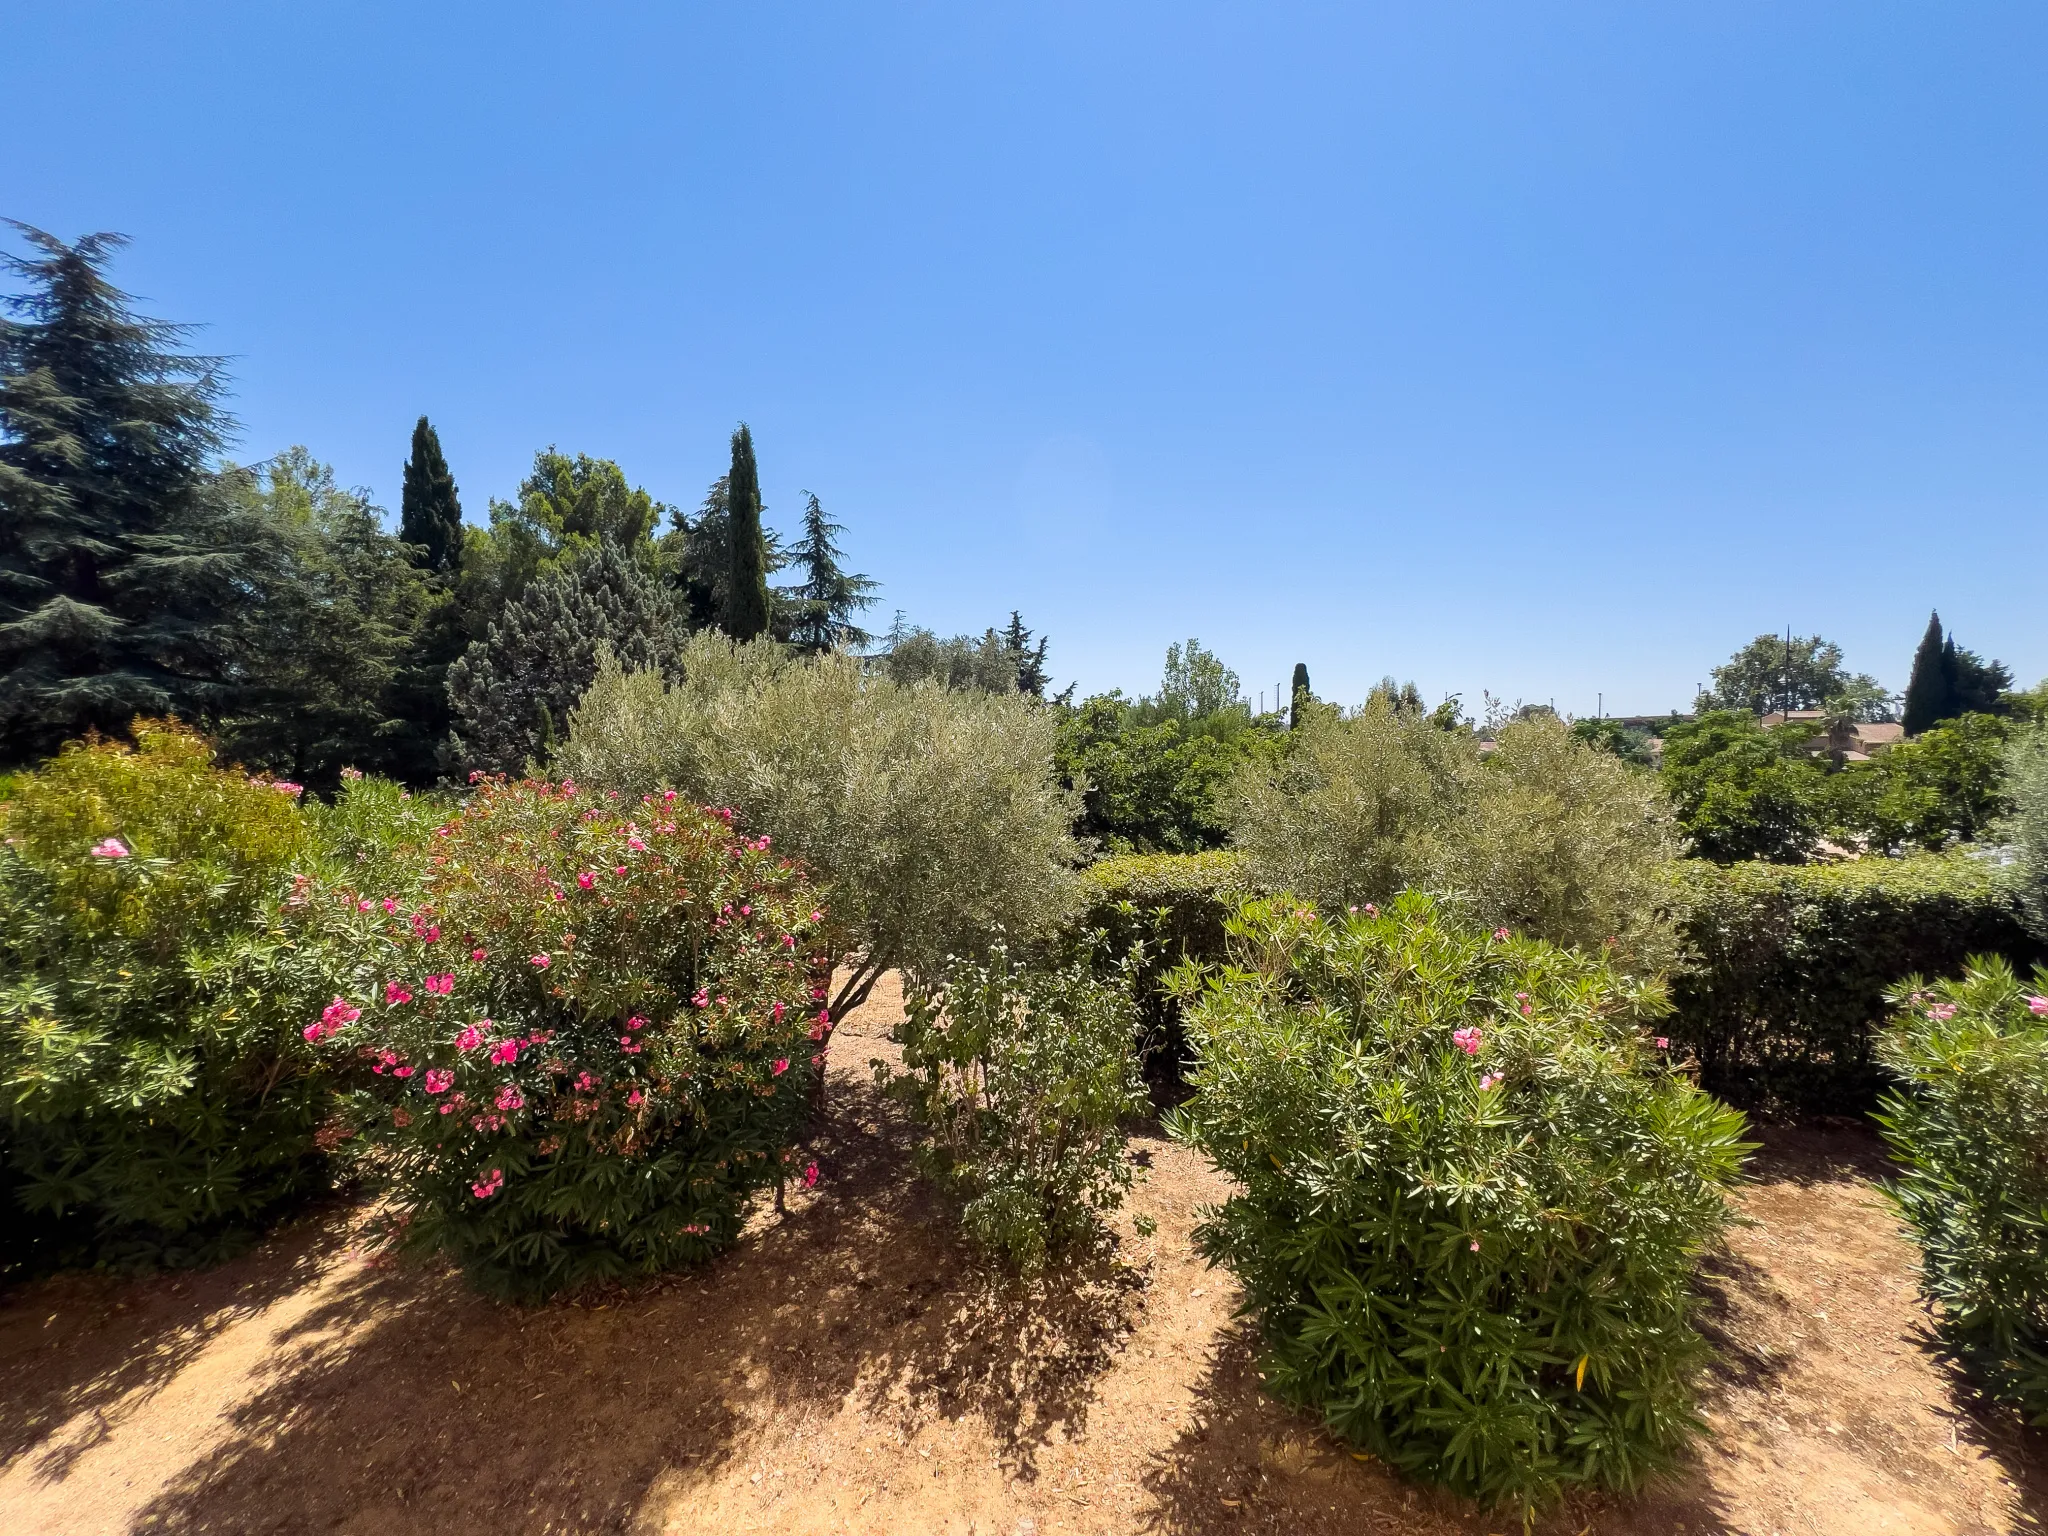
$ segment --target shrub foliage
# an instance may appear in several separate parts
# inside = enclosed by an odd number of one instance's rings
[[[1117,1208],[1132,1181],[1120,1122],[1143,1107],[1144,1098],[1130,1046],[1137,1019],[1124,989],[1099,983],[1079,964],[1056,970],[1025,967],[999,942],[983,960],[956,961],[937,979],[914,983],[906,995],[906,1018],[899,1030],[905,1071],[893,1075],[877,1063],[878,1082],[905,1106],[924,1137],[917,1156],[924,1173],[963,1201],[962,1222],[974,1241],[1021,1272],[1033,1273],[1093,1233],[1100,1214]]]
[[[1722,867],[1690,859],[1677,866],[1683,955],[1671,981],[1676,1014],[1670,1030],[1697,1054],[1705,1087],[1751,1107],[1781,1111],[1861,1113],[1872,1105],[1883,1083],[1872,1045],[1887,1012],[1885,991],[1911,973],[1953,974],[1972,953],[2000,953],[2023,960],[2039,951],[2025,930],[2018,904],[1994,866],[1960,853],[1815,866],[1775,865],[1752,861]]]
[[[703,1259],[735,1238],[750,1194],[785,1177],[813,1072],[822,1064],[821,981],[811,967],[821,914],[804,874],[762,839],[736,837],[728,817],[662,796],[628,810],[574,786],[488,780],[431,842],[414,900],[350,894],[336,919],[364,960],[353,985],[305,1029],[358,1068],[361,1120],[384,1150],[408,1241],[448,1253],[488,1292],[525,1298]]]
[[[1173,1120],[1241,1189],[1197,1230],[1204,1252],[1237,1273],[1264,1334],[1268,1382],[1279,1395],[1320,1411],[1335,1432],[1404,1470],[1490,1502],[1533,1508],[1572,1482],[1631,1489],[1673,1456],[1695,1428],[1692,1376],[1706,1349],[1692,1325],[1694,1264],[1726,1222],[1724,1193],[1740,1169],[1743,1119],[1669,1069],[1647,1026],[1665,1007],[1659,990],[1631,982],[1599,959],[1533,941],[1455,931],[1428,897],[1405,894],[1383,914],[1325,920],[1288,898],[1249,903],[1230,924],[1234,963],[1202,982],[1187,1019],[1200,1056],[1195,1095]]]
[[[1995,957],[1971,960],[1960,979],[1930,985],[1911,977],[1891,994],[1898,1011],[1880,1039],[1879,1056],[1899,1083],[1877,1116],[1904,1171],[1889,1190],[1923,1250],[1922,1284],[1949,1342],[1996,1395],[2017,1402],[2035,1425],[2048,1425],[2048,971],[2036,969],[2031,987],[2021,985],[2010,966]]]
[[[73,744],[39,771],[13,778],[0,849],[0,1106],[19,1199],[107,1258],[196,1259],[324,1182],[315,1136],[333,1089],[298,1029],[325,980],[323,959],[298,922],[308,883],[292,873],[310,854],[293,786],[214,768],[206,740],[172,723],[137,722],[135,746],[97,740]]]

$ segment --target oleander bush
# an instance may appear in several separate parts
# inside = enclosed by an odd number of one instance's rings
[[[2037,969],[2027,987],[2001,958],[1981,957],[1970,960],[1959,979],[1931,984],[1910,977],[1890,994],[1897,1011],[1879,1039],[1878,1056],[1897,1082],[1877,1116],[1902,1171],[1888,1190],[1923,1250],[1922,1284],[1947,1342],[1995,1396],[2015,1402],[2035,1425],[2048,1425],[2048,970]]]
[[[1694,1325],[1696,1264],[1727,1222],[1726,1194],[1744,1159],[1743,1118],[1674,1071],[1654,1027],[1666,1007],[1658,985],[1635,981],[1600,957],[1506,934],[1461,931],[1430,897],[1406,893],[1379,913],[1324,917],[1288,897],[1250,902],[1229,922],[1231,964],[1180,978],[1198,1058],[1194,1095],[1169,1122],[1240,1187],[1196,1232],[1202,1251],[1237,1274],[1263,1335],[1266,1381],[1279,1396],[1320,1413],[1334,1433],[1408,1473],[1528,1514],[1576,1483],[1631,1490],[1678,1454],[1698,1428],[1693,1381],[1707,1350]]]
[[[1099,982],[1081,962],[1056,969],[1025,964],[1000,940],[981,958],[956,961],[906,990],[906,1019],[898,1029],[904,1071],[894,1074],[877,1062],[877,1084],[905,1107],[922,1137],[916,1154],[921,1171],[960,1201],[963,1226],[976,1243],[1021,1273],[1032,1274],[1082,1244],[1121,1202],[1132,1181],[1122,1122],[1145,1104],[1131,1045],[1137,1018],[1125,987]]]
[[[523,1300],[702,1260],[734,1241],[752,1195],[790,1175],[808,1091],[824,1061],[823,976],[814,963],[823,915],[805,873],[761,838],[736,835],[730,817],[665,795],[634,803],[560,784],[489,779],[430,838],[406,895],[349,891],[329,906],[330,940],[358,957],[350,985],[304,1024],[305,1034],[354,1068],[357,1121],[381,1152],[405,1243],[447,1254],[486,1292]]]
[[[218,768],[205,738],[171,722],[137,721],[134,745],[97,739],[70,745],[39,770],[14,776],[0,818],[0,1128],[18,1206],[0,1224],[41,1241],[39,1259],[190,1263],[213,1257],[328,1181],[315,1136],[329,1113],[332,1081],[299,1029],[327,983],[327,957],[304,929],[311,852],[295,786]]]
[[[2043,951],[2028,933],[2019,901],[1996,865],[1962,852],[1953,853],[1802,866],[1747,861],[1724,866],[1688,859],[1676,866],[1681,958],[1671,977],[1676,1014],[1668,1029],[1698,1058],[1703,1086],[1747,1107],[1778,1113],[1863,1113],[1873,1106],[1885,1081],[1873,1047],[1888,1010],[1885,992],[1910,974],[1955,974],[1972,954],[1998,953],[2025,965]]]

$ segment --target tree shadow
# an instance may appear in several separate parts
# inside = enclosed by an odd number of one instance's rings
[[[117,1408],[164,1387],[226,1329],[306,1285],[347,1244],[349,1233],[334,1204],[286,1224],[256,1249],[208,1270],[158,1273],[139,1278],[72,1272],[22,1284],[0,1299],[0,1376],[8,1385],[0,1401],[0,1466],[34,1455],[36,1476],[46,1481],[62,1480],[76,1459],[110,1436]],[[94,1423],[52,1445],[53,1438],[84,1414]]]
[[[229,1416],[229,1434],[152,1503],[135,1528],[170,1533],[435,1525],[447,1529],[627,1529],[661,1478],[665,1495],[714,1476],[746,1448],[753,1424],[833,1413],[849,1400],[907,1425],[931,1413],[982,1416],[1022,1476],[1048,1438],[1079,1433],[1099,1378],[1129,1327],[1129,1298],[1139,1283],[1105,1255],[1031,1288],[1003,1283],[983,1271],[958,1241],[952,1217],[910,1172],[890,1107],[850,1073],[840,1075],[813,1148],[828,1177],[780,1216],[763,1211],[734,1250],[700,1270],[529,1310],[479,1299],[446,1270],[361,1267],[330,1281],[332,1294],[279,1337],[262,1379]]]
[[[1752,1125],[1752,1136],[1760,1144],[1745,1172],[1752,1182],[1782,1182],[1804,1187],[1827,1183],[1855,1181],[1881,1182],[1897,1172],[1875,1127],[1867,1121],[1841,1116],[1826,1116],[1797,1123]]]

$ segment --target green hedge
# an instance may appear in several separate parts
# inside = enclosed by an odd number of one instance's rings
[[[2024,965],[2041,953],[1993,866],[1962,853],[1946,854],[1791,867],[1750,861],[1726,866],[1688,859],[1677,865],[1684,955],[1670,982],[1676,1011],[1668,1030],[1699,1058],[1704,1086],[1740,1105],[1769,1111],[1862,1113],[1874,1104],[1884,1080],[1872,1048],[1887,1013],[1884,992],[1909,974],[1954,975],[1973,954],[1999,954]]]
[[[1180,1006],[1159,984],[1165,973],[1185,959],[1217,960],[1224,954],[1224,921],[1254,892],[1248,883],[1243,856],[1226,849],[1200,853],[1131,855],[1105,859],[1082,871],[1083,901],[1078,924],[1081,933],[1102,932],[1108,941],[1094,955],[1099,974],[1111,975],[1140,941],[1146,946],[1135,989],[1141,1022],[1140,1057],[1149,1083],[1162,1099],[1174,1099],[1187,1062]]]

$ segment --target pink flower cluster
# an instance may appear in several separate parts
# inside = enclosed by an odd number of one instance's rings
[[[337,995],[324,1010],[319,1020],[308,1026],[302,1033],[307,1041],[316,1043],[337,1034],[360,1017],[360,1010],[349,1005],[344,998]]]
[[[92,856],[105,859],[122,859],[130,856],[130,851],[118,838],[108,837],[97,844],[90,850]]]
[[[1504,926],[1496,929],[1493,934],[1493,939],[1498,942],[1505,942],[1509,940],[1510,936],[1510,931]]]
[[[498,1043],[492,1050],[489,1057],[490,1062],[495,1065],[510,1065],[516,1063],[519,1054],[521,1043],[518,1038],[509,1038]]]
[[[510,1112],[523,1108],[526,1102],[516,1086],[508,1084],[501,1088],[495,1100],[496,1107],[501,1111]]]
[[[471,1187],[473,1196],[478,1199],[484,1199],[493,1195],[502,1187],[503,1181],[502,1168],[492,1168],[485,1177],[474,1182]]]
[[[1504,1075],[1497,1073],[1489,1073],[1483,1075],[1479,1082],[1479,1091],[1484,1092],[1489,1091],[1504,1080]]]
[[[430,1068],[425,1073],[423,1079],[423,1087],[428,1094],[439,1094],[448,1090],[454,1081],[454,1073],[452,1069],[440,1068]]]
[[[426,977],[422,984],[427,992],[434,995],[445,996],[452,994],[454,978],[451,972]]]
[[[490,1020],[481,1020],[466,1027],[459,1033],[454,1042],[457,1049],[467,1053],[478,1048],[485,1042],[484,1029],[489,1026]]]
[[[1469,1056],[1476,1056],[1480,1048],[1482,1040],[1481,1031],[1475,1026],[1469,1026],[1453,1032],[1453,1042]]]
[[[1928,1011],[1929,1017],[1938,1022],[1945,1022],[1954,1017],[1957,1011],[1956,1005],[1947,1003],[1937,1003],[1929,1006]]]
[[[2030,1012],[2037,1016],[2048,1016],[2048,996],[2029,995],[2026,1000]]]
[[[396,981],[385,984],[385,1000],[388,1005],[398,1005],[410,1002],[413,995],[408,987]]]

